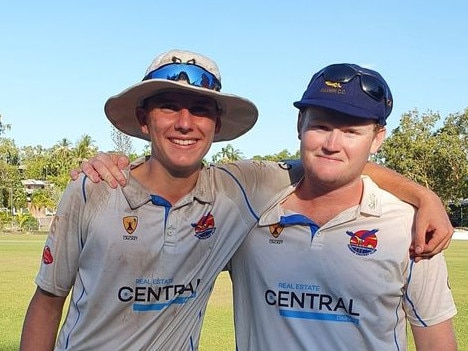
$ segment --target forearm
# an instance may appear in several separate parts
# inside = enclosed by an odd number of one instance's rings
[[[365,167],[363,173],[371,177],[373,181],[377,183],[379,187],[389,192],[398,197],[398,198],[419,208],[424,201],[432,201],[439,200],[438,196],[431,190],[422,186],[398,173],[390,169],[371,162],[368,162]]]
[[[373,163],[368,163],[364,170],[364,174],[368,175],[382,188],[388,191],[401,199],[401,200],[411,204],[418,208],[416,216],[416,228],[414,241],[411,247],[411,254],[416,256],[415,259],[418,260],[423,256],[429,257],[448,247],[452,235],[454,230],[443,204],[439,197],[432,191],[408,179],[396,172],[382,166],[377,165]]]
[[[457,351],[457,345],[454,331],[452,321],[451,319],[443,322],[429,327],[420,327],[412,326],[412,331],[417,351]]]
[[[37,289],[28,308],[23,326],[20,345],[20,351],[50,351],[54,349],[58,329],[61,318],[63,305],[65,298],[46,295],[38,289]]]

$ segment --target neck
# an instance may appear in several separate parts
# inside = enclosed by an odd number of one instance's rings
[[[147,189],[151,193],[162,197],[172,204],[174,204],[191,191],[195,186],[199,176],[200,168],[194,169],[189,171],[173,172],[164,167],[158,162],[152,159],[151,159],[138,167],[133,169],[131,172],[135,179]]]
[[[293,194],[287,198],[283,205],[284,208],[305,215],[321,226],[328,222],[341,212],[360,203],[362,194],[363,187],[362,180],[359,178],[343,186],[333,188],[333,186],[315,183],[306,177],[298,186]]]

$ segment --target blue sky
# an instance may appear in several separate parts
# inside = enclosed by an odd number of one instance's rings
[[[101,151],[112,150],[111,127],[102,110],[106,99],[142,79],[145,70],[155,56],[173,48],[187,49],[208,55],[218,63],[222,75],[223,91],[244,96],[255,102],[260,110],[259,121],[251,132],[230,143],[247,157],[277,153],[284,149],[294,152],[299,148],[295,127],[297,112],[292,103],[300,98],[312,74],[328,64],[342,62],[356,63],[379,71],[390,85],[394,99],[394,108],[387,125],[390,131],[397,126],[402,114],[416,108],[421,112],[432,111],[441,113],[442,118],[468,108],[468,89],[466,85],[468,73],[468,4],[465,0],[445,1],[395,0],[391,2],[359,1],[255,1],[251,0],[221,1],[118,1],[4,1],[0,7],[0,111],[3,123],[11,124],[11,129],[4,136],[15,140],[17,146],[40,145],[49,148],[65,137],[74,143],[85,134],[89,134]],[[208,157],[219,150],[228,143],[215,143]],[[142,152],[144,143],[134,139],[135,152]]]

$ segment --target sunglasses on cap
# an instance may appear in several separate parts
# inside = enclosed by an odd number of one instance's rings
[[[198,65],[187,63],[172,63],[160,67],[147,74],[143,79],[143,81],[151,79],[164,79],[174,81],[184,81],[193,86],[204,88],[217,91],[221,91],[221,82],[211,73]]]
[[[385,100],[385,104],[391,106],[391,100],[388,86],[383,80],[376,76],[362,71],[357,68],[347,64],[335,64],[328,66],[321,71],[317,73],[316,78],[323,76],[325,80],[337,83],[347,83],[357,76],[359,75],[362,91],[372,98],[377,101]]]

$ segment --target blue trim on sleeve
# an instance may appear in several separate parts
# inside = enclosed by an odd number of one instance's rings
[[[88,178],[88,176],[84,176],[83,180],[82,181],[82,193],[85,204],[87,201],[86,191],[85,186],[86,181]]]
[[[81,187],[83,199],[83,200],[86,205],[87,200],[86,187],[85,185],[87,180],[88,180],[88,176],[85,175],[82,181]],[[80,239],[81,249],[83,249],[85,241],[83,238],[82,233],[80,233]]]
[[[219,169],[223,171],[229,175],[234,181],[238,186],[242,193],[248,208],[253,217],[258,221],[260,219],[259,215],[256,214],[251,205],[248,198],[246,193],[245,190],[242,185],[239,181],[231,172],[226,169],[221,167],[216,167]]]
[[[408,289],[406,289],[405,293],[405,297],[408,302],[411,306],[411,308],[417,318],[422,325],[422,326],[427,327],[427,325],[426,323],[418,313],[413,302],[408,294]],[[409,286],[411,282],[412,274],[414,266],[415,263],[413,259],[411,259],[410,268],[410,273],[408,277],[407,284],[407,286]]]
[[[70,345],[70,338],[73,333],[73,332],[75,329],[81,316],[81,312],[79,307],[78,306],[79,301],[85,296],[85,291],[83,288],[83,290],[77,300],[78,301],[73,301],[69,302],[72,303],[75,305],[77,312],[77,316],[74,324],[69,331],[68,335],[66,336],[65,347],[66,348],[68,348]]]
[[[398,309],[399,311],[400,306],[402,303],[402,299],[400,299],[399,303],[396,308],[395,311],[395,325],[393,329],[393,337],[395,345],[397,349],[397,351],[400,351],[401,349],[400,347],[397,333],[397,329],[399,322]]]

